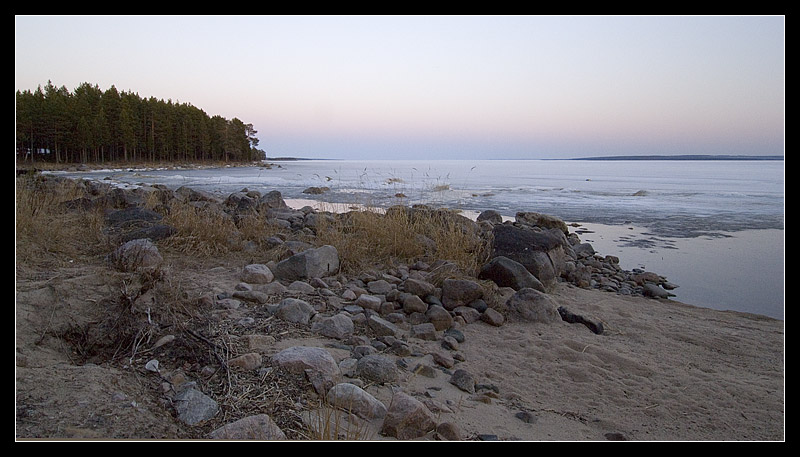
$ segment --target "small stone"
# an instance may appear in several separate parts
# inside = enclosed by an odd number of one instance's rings
[[[393,361],[387,357],[376,354],[363,356],[357,363],[357,372],[359,377],[371,381],[382,384],[396,381],[398,378],[397,370]]]
[[[487,308],[487,309],[481,316],[481,320],[486,323],[490,325],[498,327],[504,324],[505,319],[503,315],[495,309],[491,308]]]
[[[449,382],[457,387],[462,390],[469,393],[475,393],[475,381],[473,377],[470,373],[465,370],[461,369],[457,369],[450,378]]]
[[[419,296],[415,295],[408,295],[403,301],[403,311],[409,314],[416,312],[420,313],[424,313],[428,310],[428,306]]]
[[[183,422],[190,425],[198,425],[214,417],[220,408],[217,402],[198,390],[190,387],[183,389],[177,393],[174,399],[174,405],[178,414],[178,418]]]
[[[282,440],[287,439],[284,433],[275,423],[270,416],[263,414],[248,416],[214,430],[209,435],[209,439],[226,440],[257,440],[261,441]]]
[[[437,340],[436,329],[433,323],[423,323],[415,325],[411,328],[411,337],[412,337],[424,340],[433,341]]]
[[[244,370],[254,370],[260,367],[262,363],[262,356],[257,353],[247,353],[232,359],[228,360],[228,365],[235,368],[240,368]]]
[[[520,411],[515,414],[516,419],[517,418],[526,423],[532,424],[536,422],[538,418],[531,413],[527,411]]]
[[[274,276],[271,270],[265,264],[252,264],[244,266],[240,279],[246,283],[257,284],[265,284],[274,280]]]
[[[444,422],[439,424],[436,428],[436,432],[442,440],[451,441],[462,441],[463,439],[459,427],[455,424],[451,422]]]

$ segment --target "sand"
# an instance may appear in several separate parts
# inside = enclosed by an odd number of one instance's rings
[[[400,389],[424,400],[448,407],[436,412],[437,421],[456,423],[464,439],[474,440],[483,435],[503,440],[547,441],[605,441],[611,439],[681,441],[781,441],[785,439],[785,322],[757,315],[695,307],[671,300],[659,300],[581,289],[561,283],[551,293],[559,303],[575,313],[593,316],[604,323],[605,333],[597,336],[581,324],[541,324],[508,322],[499,328],[477,321],[461,328],[466,338],[458,349],[464,360],[455,365],[472,373],[478,383],[494,386],[496,392],[478,397],[455,388],[443,372],[432,378],[405,372],[396,386],[369,386],[368,391],[388,405],[393,389]],[[151,439],[194,439],[202,436],[198,430],[176,423],[157,388],[142,371],[116,363],[76,363],[75,346],[66,343],[69,331],[90,325],[102,298],[116,293],[102,264],[45,271],[18,271],[16,319],[16,438],[21,439]],[[187,259],[170,258],[172,281],[194,294],[216,287],[231,289],[243,264],[213,267],[193,264]],[[332,341],[300,333],[282,337],[270,351],[298,344],[328,347]],[[422,350],[440,350],[439,342],[414,342]],[[337,359],[347,358],[347,351],[330,349]],[[530,413],[528,422],[516,417],[522,411]],[[383,440],[374,430],[365,438]]]

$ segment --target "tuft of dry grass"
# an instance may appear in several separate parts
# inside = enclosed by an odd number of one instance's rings
[[[377,263],[387,264],[398,261],[411,263],[418,260],[441,260],[453,262],[465,272],[475,273],[486,257],[486,242],[479,235],[469,221],[452,211],[443,209],[435,210],[425,207],[391,207],[384,213],[369,209],[344,213],[333,219],[323,219],[317,229],[317,243],[334,245],[338,251],[343,270],[347,272],[358,272]]]
[[[164,247],[195,257],[202,257],[206,258],[243,250],[248,243],[252,249],[263,251],[269,250],[266,240],[270,237],[280,233],[280,229],[271,223],[264,217],[256,213],[248,215],[233,217],[217,209],[200,208],[176,199],[171,201],[165,215],[164,222],[177,230],[176,234],[161,242]]]
[[[102,233],[103,219],[103,208],[94,206],[81,206],[84,190],[80,181],[49,179],[39,176],[22,176],[16,179],[15,203],[16,259],[19,265],[43,265],[75,261],[77,257],[96,255],[106,250],[108,241],[106,236]]]

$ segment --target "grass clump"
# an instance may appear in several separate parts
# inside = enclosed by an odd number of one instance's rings
[[[15,203],[16,258],[18,264],[44,266],[56,263],[71,262],[83,256],[95,255],[107,249],[108,240],[102,232],[103,220],[103,208],[89,203],[84,197],[85,190],[81,181],[62,180],[33,175],[24,175],[16,178]]]
[[[317,230],[317,243],[330,244],[337,248],[343,270],[347,272],[358,272],[377,263],[389,264],[396,261],[412,263],[418,260],[428,261],[441,260],[453,262],[467,273],[475,273],[486,257],[486,244],[471,221],[450,210],[442,209],[432,209],[422,205],[411,208],[398,206],[391,207],[383,213],[375,210],[352,211],[324,221]]]

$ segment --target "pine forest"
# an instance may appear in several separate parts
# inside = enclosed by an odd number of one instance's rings
[[[82,83],[72,93],[65,86],[57,87],[50,82],[44,87],[16,92],[16,153],[18,162],[90,163],[193,162],[249,162],[266,158],[264,151],[256,148],[258,143],[253,126],[235,118],[229,120],[219,115],[210,116],[201,109],[187,103],[179,103],[152,97],[144,98],[133,92],[118,91],[113,85],[103,92],[97,85]]]

